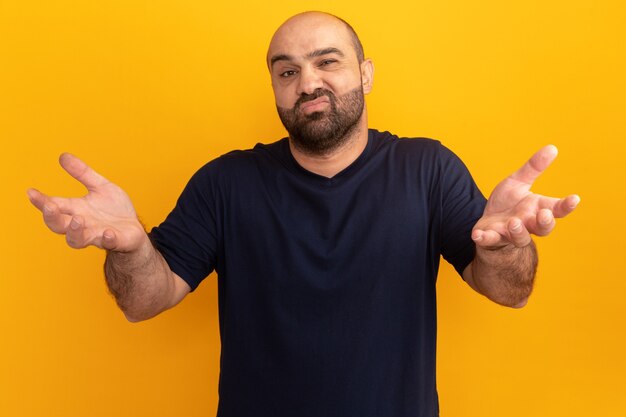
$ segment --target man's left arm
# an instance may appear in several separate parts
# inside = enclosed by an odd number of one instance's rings
[[[532,290],[537,264],[537,253],[530,235],[546,236],[553,230],[556,218],[564,217],[573,211],[581,200],[576,194],[561,199],[544,196],[530,192],[532,184],[557,156],[557,148],[549,145],[536,152],[524,166],[501,182],[494,190],[488,201],[483,214],[474,227],[471,236],[476,245],[476,253],[474,259],[463,271],[463,278],[472,288],[495,302],[506,306],[519,308],[525,305]]]

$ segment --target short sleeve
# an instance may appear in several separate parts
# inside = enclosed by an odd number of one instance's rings
[[[475,255],[475,245],[471,238],[471,232],[473,227],[482,215],[486,204],[486,199],[478,188],[464,163],[452,152],[441,145],[440,150],[440,159],[441,167],[440,174],[441,198],[441,252],[444,258],[453,265],[457,272],[462,275],[463,271],[471,262]]]
[[[190,180],[179,198],[175,207],[163,223],[152,229],[149,235],[153,243],[165,259],[171,270],[187,282],[193,291],[205,277],[209,275],[215,268],[218,239],[215,189],[211,174],[211,162],[198,171]]]

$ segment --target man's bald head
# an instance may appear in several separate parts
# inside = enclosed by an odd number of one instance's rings
[[[339,17],[325,12],[313,11],[308,11],[293,16],[284,22],[275,32],[270,43],[267,56],[267,64],[271,69],[271,57],[273,46],[280,37],[285,33],[299,27],[305,28],[311,24],[317,24],[340,25],[345,31],[350,40],[357,58],[359,64],[363,62],[365,58],[362,44],[356,32],[350,24]]]
[[[336,16],[331,14],[327,14],[327,15],[340,21],[344,26],[348,32],[352,42],[359,63],[363,62],[365,58],[362,44],[356,32],[352,26],[342,18]]]

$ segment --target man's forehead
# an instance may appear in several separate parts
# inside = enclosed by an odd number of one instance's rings
[[[298,15],[290,19],[280,26],[272,38],[268,51],[268,65],[274,56],[306,57],[316,51],[333,49],[346,54],[350,45],[350,35],[344,24],[338,19],[333,16],[320,13],[307,13],[302,15]]]

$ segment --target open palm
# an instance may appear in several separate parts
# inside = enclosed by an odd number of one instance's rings
[[[530,234],[542,236],[549,234],[555,226],[555,218],[561,218],[572,212],[581,199],[576,195],[571,195],[562,199],[540,195],[530,191],[532,184],[553,161],[557,155],[557,148],[549,144],[537,152],[517,171],[498,184],[492,193],[489,199],[483,215],[476,224],[471,236],[478,246],[487,249],[497,249],[511,244],[518,247],[528,245],[531,240]]]
[[[91,245],[105,249],[126,252],[134,250],[147,238],[143,227],[137,218],[135,210],[129,197],[122,189],[99,174],[78,158],[65,152],[59,159],[61,166],[73,177],[80,182],[87,188],[88,192],[85,196],[77,198],[50,197],[34,189],[28,189],[29,200],[43,213],[45,223],[53,232],[65,235],[68,245],[74,248],[81,248]]]

